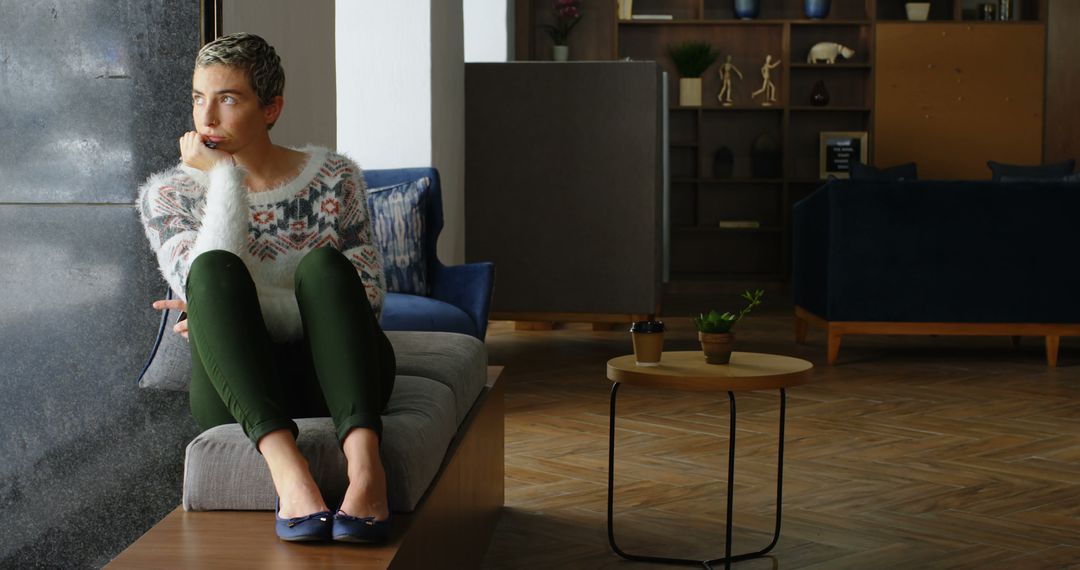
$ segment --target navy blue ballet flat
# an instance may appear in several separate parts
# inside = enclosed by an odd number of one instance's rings
[[[275,528],[278,538],[284,541],[298,542],[331,541],[336,526],[333,516],[330,511],[323,511],[300,517],[284,519],[278,515],[280,508],[280,500],[278,500],[275,507]]]
[[[339,510],[333,517],[333,540],[341,542],[372,544],[380,544],[386,542],[389,532],[391,517],[381,521],[376,521],[374,516],[362,517],[354,517]]]

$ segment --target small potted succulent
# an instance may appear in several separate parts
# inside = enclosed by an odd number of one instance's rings
[[[710,44],[706,42],[688,41],[677,47],[669,47],[669,54],[680,76],[679,89],[679,105],[689,107],[700,107],[702,90],[701,77],[719,57],[719,52],[714,50]]]
[[[737,323],[756,306],[760,305],[764,292],[761,288],[754,291],[744,291],[741,297],[749,303],[736,314],[726,312],[722,314],[714,310],[693,319],[694,324],[699,332],[698,336],[707,362],[711,364],[725,364],[729,363],[734,341],[734,335],[731,331],[732,327]]]

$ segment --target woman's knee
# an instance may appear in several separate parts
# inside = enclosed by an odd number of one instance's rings
[[[314,249],[306,254],[298,266],[294,276],[294,287],[299,288],[303,278],[309,278],[319,275],[315,279],[323,280],[329,275],[354,275],[356,271],[351,262],[339,251],[331,247],[327,246]]]
[[[231,289],[238,289],[245,290],[254,286],[248,269],[240,257],[233,253],[223,250],[211,250],[198,255],[192,263],[188,275],[187,289],[190,295],[193,289],[196,293],[211,287],[218,294]]]

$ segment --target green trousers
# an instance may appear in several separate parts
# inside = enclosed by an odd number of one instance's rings
[[[298,430],[293,418],[331,416],[340,442],[354,428],[371,428],[381,437],[381,416],[393,389],[396,366],[393,348],[379,325],[355,268],[338,250],[326,247],[313,250],[302,259],[294,275],[295,293],[302,317],[304,338],[290,343],[272,343],[263,319],[254,282],[240,257],[218,249],[200,254],[192,264],[186,285],[189,338],[193,362],[189,407],[202,430],[228,423],[238,423],[257,448],[259,439],[271,431],[288,428],[296,438]]]

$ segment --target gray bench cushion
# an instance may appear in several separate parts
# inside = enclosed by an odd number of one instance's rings
[[[459,426],[486,384],[488,355],[482,342],[468,335],[433,332],[387,332],[395,350],[398,374],[393,392],[384,416],[382,455],[387,472],[391,509],[401,512],[412,511],[430,485]],[[273,509],[275,495],[271,479],[263,459],[236,423],[211,428],[198,436],[188,445],[184,473],[183,506],[188,510],[256,510]],[[298,446],[307,459],[315,479],[331,507],[337,504],[347,487],[346,468],[330,418],[297,419],[299,430]]]
[[[483,342],[471,336],[457,333],[435,332],[403,332],[387,331],[386,335],[394,347],[398,374],[424,377],[438,381],[451,389],[456,399],[456,425],[463,420],[486,383],[487,355]]]
[[[398,375],[394,391],[385,414],[382,453],[388,479],[388,492],[392,510],[408,512],[413,510],[433,479],[458,426],[454,418],[454,398],[449,388],[430,379]],[[183,507],[187,510],[273,510],[275,502],[275,490],[264,460],[237,424],[226,424],[203,432],[188,445],[184,469]],[[330,507],[337,506],[347,487],[346,462],[338,444],[333,424],[329,418],[297,419],[300,432],[297,443]]]

